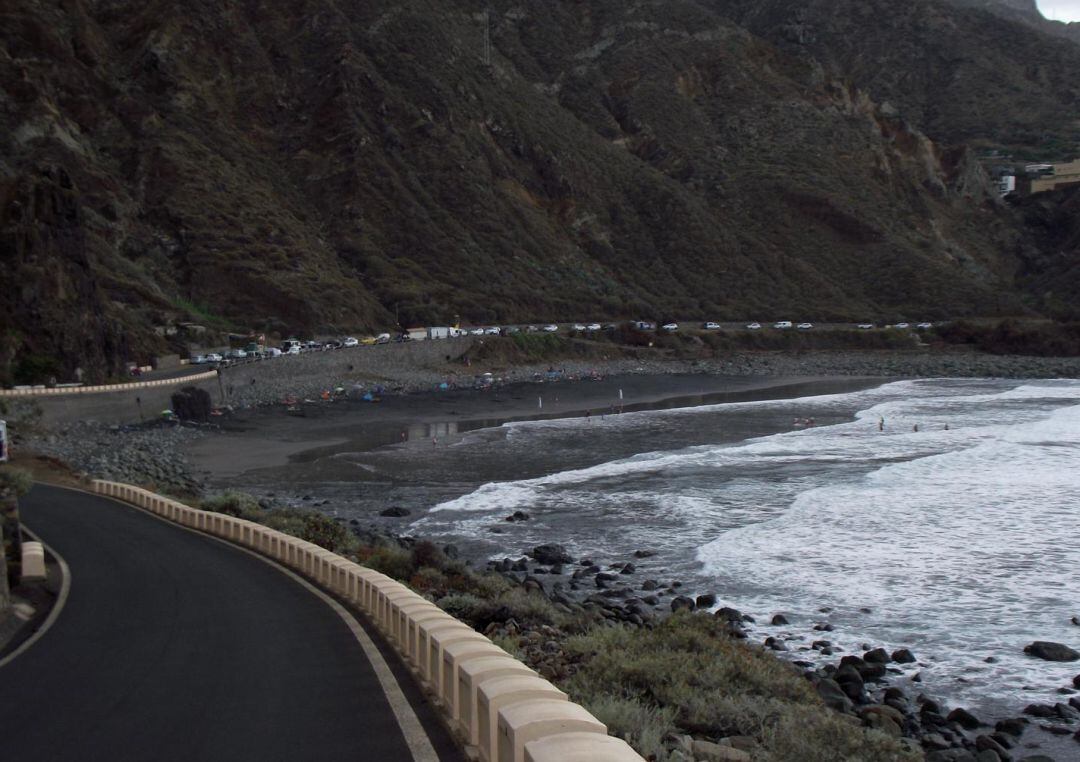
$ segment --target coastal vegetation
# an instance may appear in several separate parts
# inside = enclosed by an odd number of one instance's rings
[[[839,714],[826,707],[808,680],[793,666],[736,638],[725,619],[702,612],[681,611],[668,617],[649,617],[640,625],[611,621],[598,606],[549,595],[535,578],[520,580],[494,571],[478,572],[429,541],[400,540],[373,533],[355,533],[321,513],[269,506],[248,495],[234,492],[202,501],[201,508],[257,521],[317,544],[406,583],[451,614],[474,627],[558,685],[649,760],[664,762],[686,759],[720,741],[733,756],[723,758],[783,762],[833,762],[837,760],[914,761],[923,757],[914,744],[862,725],[856,718]]]

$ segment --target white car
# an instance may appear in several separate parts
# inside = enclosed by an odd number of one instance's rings
[[[677,323],[671,322],[673,323],[667,323],[662,326],[662,330],[669,332],[673,332],[677,331],[679,327]]]
[[[248,355],[246,351],[242,349],[234,349],[229,352],[227,356],[231,359],[245,359]]]
[[[585,330],[590,331],[597,331],[601,330],[601,324],[593,322],[595,323],[590,323],[585,326]]]
[[[273,347],[269,347],[264,351],[265,356],[270,357],[278,357],[282,355],[282,351],[280,349]]]
[[[572,326],[572,330],[575,331],[581,332],[586,330],[586,328],[583,324],[577,323],[576,323]]]
[[[484,329],[484,333],[488,335],[500,335],[500,328],[496,326],[493,327],[489,327]]]
[[[219,363],[223,361],[222,355],[215,353],[210,353],[205,356],[206,363]]]
[[[468,331],[469,334],[475,336],[480,336],[484,335],[484,328],[475,328]]]
[[[287,355],[297,355],[301,354],[301,349],[299,345],[295,344],[285,349],[283,353]]]
[[[916,327],[921,330],[927,330],[933,328],[933,323],[927,322],[918,323]]]
[[[551,333],[555,333],[559,330],[557,324],[550,324],[543,326],[542,331]]]
[[[893,327],[899,329],[908,329],[910,328],[910,324],[906,322],[902,322],[894,325]]]
[[[756,322],[753,322],[746,325],[746,328],[750,330],[760,330],[762,327],[760,323]]]
[[[774,329],[789,329],[793,327],[792,321],[778,321],[772,325]]]
[[[193,355],[189,360],[189,364],[195,365],[199,365],[204,364],[207,362],[206,356],[199,354],[197,355]]]
[[[813,324],[808,322],[804,322],[797,325],[797,329],[802,330],[809,330],[813,328]]]
[[[856,326],[860,329],[865,330],[873,329],[875,326],[871,323],[861,323]]]
[[[718,323],[711,321],[703,323],[703,330],[719,330],[720,326]]]
[[[359,345],[359,341],[354,337],[347,337],[343,339],[342,344],[343,347],[355,347]]]

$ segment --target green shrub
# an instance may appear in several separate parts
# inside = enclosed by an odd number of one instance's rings
[[[475,613],[486,603],[482,599],[467,593],[455,593],[443,597],[435,602],[438,606],[449,614],[463,621],[471,623],[475,618]]]
[[[302,539],[336,553],[346,553],[356,546],[357,542],[345,525],[323,514],[315,512],[303,512],[301,534]]]
[[[205,511],[220,513],[250,520],[256,520],[262,512],[256,499],[247,493],[227,492],[222,494],[205,499],[200,504],[200,508]]]
[[[664,746],[663,739],[673,728],[675,711],[669,707],[660,708],[647,705],[639,700],[610,695],[598,695],[589,701],[589,711],[608,727],[608,732],[626,740],[641,754],[647,758],[661,762],[668,759],[669,755]]]
[[[447,576],[443,572],[438,569],[427,566],[417,569],[408,582],[409,586],[415,590],[424,592],[431,591],[441,591],[446,589],[448,582]]]
[[[791,665],[729,637],[722,623],[707,615],[680,613],[659,622],[653,629],[604,626],[565,640],[562,650],[580,666],[562,686],[570,695],[598,716],[605,713],[627,731],[617,731],[642,753],[651,753],[656,740],[670,731],[718,737],[747,734],[762,743],[760,759],[789,760],[845,759],[886,760],[919,759],[905,751],[897,740],[850,725],[828,712],[810,685]],[[835,756],[838,747],[845,756]]]
[[[418,542],[413,546],[410,554],[410,558],[413,568],[418,570],[427,567],[437,570],[443,570],[447,565],[449,561],[448,557],[434,543],[424,540]]]
[[[0,470],[0,497],[19,497],[29,492],[33,485],[33,479],[30,473],[22,469],[10,466],[2,466]]]
[[[383,546],[376,549],[364,562],[366,566],[401,581],[407,581],[412,576],[414,569],[410,552],[397,546]]]

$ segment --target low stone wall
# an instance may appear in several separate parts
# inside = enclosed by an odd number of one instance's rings
[[[0,397],[31,397],[126,392],[142,389],[193,383],[213,378],[217,375],[216,370],[202,373],[174,378],[140,382],[87,386],[36,387],[15,389],[0,389]]]
[[[93,491],[143,508],[176,523],[217,536],[267,556],[295,570],[356,605],[371,618],[430,694],[459,740],[475,749],[482,762],[563,762],[569,759],[596,762],[642,762],[642,758],[621,740],[607,736],[605,726],[583,708],[567,700],[567,695],[482,635],[400,583],[383,574],[361,566],[316,545],[247,520],[199,510],[131,485],[95,480]]]

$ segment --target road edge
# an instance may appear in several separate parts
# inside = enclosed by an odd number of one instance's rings
[[[272,567],[302,586],[329,606],[343,621],[355,638],[369,661],[415,762],[440,762],[440,758],[420,720],[387,662],[370,636],[352,613],[325,591],[297,573],[266,556],[217,536],[177,523],[134,504],[109,496],[76,487],[49,484],[54,487],[82,493],[94,497],[110,501],[124,507],[136,509],[141,513],[170,526],[214,541],[229,548],[246,554]],[[7,661],[0,661],[1,668]],[[21,646],[12,656],[20,652]]]
[[[39,537],[20,523],[20,529],[35,540],[41,543],[45,551],[56,559],[61,573],[61,587],[56,599],[49,613],[38,629],[10,653],[0,659],[0,670],[27,650],[46,634],[58,618],[64,607],[70,592],[71,584],[71,576],[70,569],[65,559]]]

